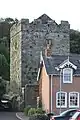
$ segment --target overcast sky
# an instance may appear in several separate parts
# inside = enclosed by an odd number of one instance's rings
[[[46,14],[54,20],[59,24],[61,20],[65,20],[69,21],[70,25],[71,23],[71,28],[74,29],[79,30],[80,32],[80,0],[1,0],[0,3],[0,17],[5,18],[7,17],[16,18],[20,20],[22,18],[27,18],[31,21],[30,22],[37,18],[43,14],[45,13]]]

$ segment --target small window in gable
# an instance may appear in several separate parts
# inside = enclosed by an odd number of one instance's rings
[[[72,83],[73,70],[70,68],[67,68],[63,69],[63,83]]]

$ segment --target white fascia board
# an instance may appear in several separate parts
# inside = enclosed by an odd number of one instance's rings
[[[40,69],[39,67],[37,77],[37,82],[39,79]]]
[[[40,65],[42,63],[43,59],[42,50],[40,53]]]
[[[76,66],[72,63],[69,61],[69,63],[76,71],[77,67],[78,66]]]
[[[61,69],[65,67],[67,65],[71,65],[73,69],[74,67],[75,71],[77,68],[78,67],[74,65],[74,64],[67,60],[64,64],[64,61],[63,64],[59,65],[60,70]]]
[[[43,61],[43,66],[45,66],[45,65],[44,60],[42,55],[40,61],[40,65],[41,65]],[[41,67],[39,67],[37,77],[37,82],[39,80],[39,76]],[[45,68],[46,68],[47,67],[45,67]]]
[[[42,54],[42,50],[40,53],[40,66],[42,63],[42,61],[44,66],[44,60]],[[40,70],[41,68],[39,66],[37,77],[37,82],[39,78]]]

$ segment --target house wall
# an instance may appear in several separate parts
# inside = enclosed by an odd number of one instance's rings
[[[42,68],[41,77],[39,81],[39,91],[40,101],[42,102],[42,106],[45,111],[46,109],[46,112],[49,112],[50,110],[50,104],[49,106],[50,102],[49,104],[50,100],[49,102],[50,96],[49,98],[50,93],[49,95],[50,90],[49,77],[47,74],[45,67],[45,66]]]
[[[38,82],[39,84],[39,103],[42,107],[42,77],[41,77]]]
[[[74,92],[72,91],[79,92],[80,94],[80,77],[73,77],[73,81],[74,82],[70,83],[65,84],[67,83],[64,84],[62,80],[62,89],[61,90],[65,92],[67,92],[67,108],[62,108],[61,107],[61,111],[67,110],[65,109],[69,109],[69,92]],[[59,77],[53,76],[52,83],[53,88],[52,93],[52,98],[53,104],[52,102],[53,107],[53,111],[58,114],[59,114],[59,110],[60,110],[59,108],[56,108],[56,92],[57,92],[61,91],[59,90],[60,86],[60,82]],[[80,107],[80,101],[79,103],[79,109]],[[79,98],[80,100],[80,96],[79,94]],[[54,98],[54,96],[55,96],[55,97]]]

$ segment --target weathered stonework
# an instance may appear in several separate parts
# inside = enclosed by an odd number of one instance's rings
[[[11,29],[10,34],[11,38],[10,47],[10,90],[14,92],[14,93],[18,92],[19,93],[21,86],[21,28],[20,23],[16,25],[14,25]]]
[[[38,92],[39,94],[39,88],[38,90],[39,86],[36,84],[26,84],[25,89],[25,98],[24,96],[25,106],[31,105],[29,106],[36,107],[37,103],[37,97],[39,96]]]
[[[11,48],[10,55],[11,62],[10,65],[10,75],[11,87],[13,90],[13,86],[12,81],[17,81],[15,82],[19,85],[17,86],[24,86],[25,84],[30,82],[33,83],[35,82],[37,77],[36,77],[38,69],[40,53],[42,50],[44,55],[45,54],[45,50],[50,52],[50,54],[55,54],[60,55],[65,54],[63,55],[68,55],[70,51],[69,40],[69,36],[70,26],[68,22],[66,21],[61,21],[61,23],[59,25],[53,20],[46,15],[44,13],[42,16],[30,23],[28,19],[23,19],[18,23],[12,27],[10,32],[11,36],[11,45],[10,50]]]

